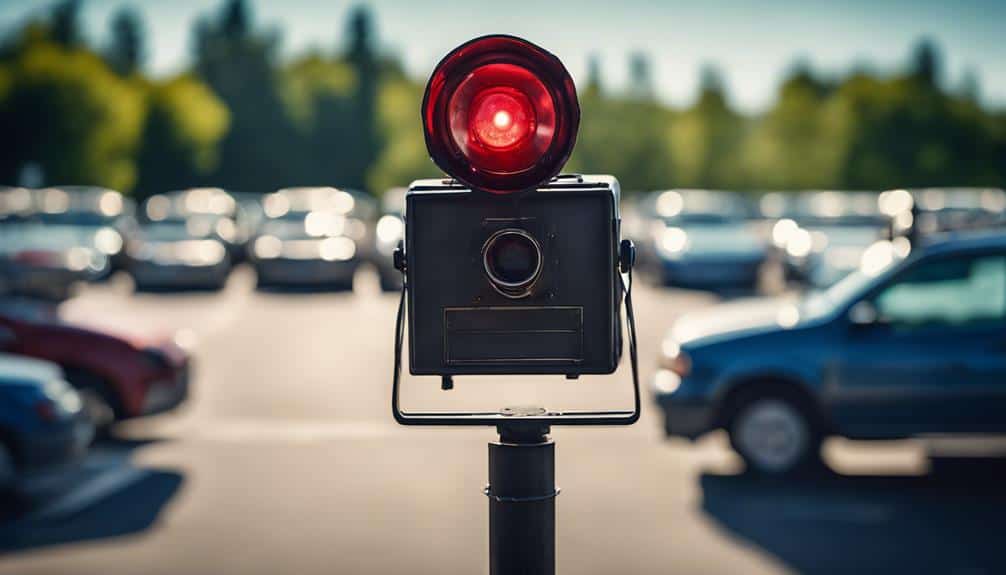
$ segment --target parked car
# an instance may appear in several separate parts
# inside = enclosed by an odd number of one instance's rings
[[[773,193],[763,196],[760,203],[763,215],[774,218],[771,229],[771,240],[783,264],[787,279],[797,281],[817,289],[823,289],[833,284],[858,267],[863,252],[876,241],[889,237],[891,230],[891,218],[880,211],[877,194],[872,192],[815,191],[789,194]]]
[[[654,194],[647,212],[650,216],[647,226],[649,236],[640,248],[640,266],[661,284],[685,287],[714,289],[733,288],[755,289],[759,282],[762,267],[766,260],[767,246],[749,219],[750,213],[745,201],[737,195],[729,192],[700,190],[670,190]]]
[[[128,269],[137,290],[153,290],[186,288],[221,289],[225,284],[232,267],[229,253],[225,243],[215,232],[214,223],[220,220],[213,216],[190,216],[185,219],[164,220],[146,223],[140,227],[128,245],[127,252],[130,261]]]
[[[373,217],[374,209],[370,200],[361,194],[329,187],[289,188],[267,195],[263,201],[265,218],[251,247],[250,258],[257,274],[259,287],[334,287],[338,289],[351,288],[357,267],[367,258],[366,248],[370,244],[368,220]]]
[[[93,279],[104,279],[113,271],[123,268],[126,262],[124,250],[126,242],[135,228],[134,207],[133,202],[117,191],[95,186],[64,186],[34,190],[34,202],[29,219],[40,223],[66,237],[76,238],[79,246],[94,250],[109,260],[109,266]]]
[[[923,234],[931,234],[935,232],[998,226],[1002,226],[1006,221],[1006,191],[995,188],[930,188],[910,190],[915,207],[915,216],[919,221],[914,223]],[[892,190],[888,195],[894,195],[898,190]]]
[[[235,194],[220,188],[203,187],[180,190],[152,196],[144,202],[143,216],[147,222],[159,222],[195,219],[206,224],[208,228],[202,235],[214,235],[226,248],[231,262],[237,263],[243,261],[246,253],[247,243],[254,232],[257,221],[255,207],[246,194],[242,194],[240,199]]]
[[[60,301],[70,297],[77,282],[92,280],[107,274],[110,269],[110,259],[98,250],[88,245],[89,241],[81,238],[81,232],[75,228],[59,226],[52,227],[29,221],[12,220],[0,223],[0,293],[15,294],[26,297],[37,297],[51,300]]]
[[[58,316],[54,307],[34,301],[15,299],[0,300],[0,351],[54,362],[64,370],[66,378],[82,395],[87,411],[98,426],[106,426],[115,421],[153,414],[171,409],[184,401],[188,394],[190,363],[189,354],[169,336],[164,338],[119,335],[63,322]]]
[[[41,474],[63,469],[77,460],[85,452],[93,436],[94,428],[84,412],[81,397],[64,379],[59,367],[49,362],[0,353],[0,490],[8,490]]]
[[[732,445],[752,469],[772,475],[794,471],[816,460],[823,437],[834,435],[857,439],[901,438],[932,433],[1005,433],[1006,425],[1006,232],[930,238],[912,247],[906,238],[877,242],[866,251],[860,268],[827,290],[796,300],[735,302],[684,316],[673,326],[662,346],[662,365],[653,382],[654,398],[664,413],[666,434],[694,439],[714,429],[726,429]]]

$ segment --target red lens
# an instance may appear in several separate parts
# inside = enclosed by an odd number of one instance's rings
[[[579,109],[572,80],[560,61],[553,55],[523,40],[507,36],[490,36],[474,40],[454,50],[438,65],[427,87],[423,108],[427,146],[432,158],[444,171],[473,188],[496,193],[506,193],[527,190],[546,182],[558,173],[572,151],[579,120]]]

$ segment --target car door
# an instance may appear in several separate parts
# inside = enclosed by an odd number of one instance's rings
[[[897,274],[866,298],[875,311],[875,321],[850,323],[833,379],[837,419],[867,434],[890,435],[949,432],[978,432],[1006,430],[1006,253],[997,252],[925,258]]]

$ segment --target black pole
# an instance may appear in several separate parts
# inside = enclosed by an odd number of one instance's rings
[[[500,442],[489,443],[489,483],[485,491],[489,498],[490,575],[555,575],[555,498],[557,494],[554,478],[554,443],[548,436],[549,428],[545,426],[499,426]]]

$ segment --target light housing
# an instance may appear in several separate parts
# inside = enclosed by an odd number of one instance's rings
[[[491,35],[472,40],[451,51],[436,67],[427,85],[422,107],[422,115],[427,148],[433,161],[448,174],[471,188],[497,194],[505,194],[529,190],[547,182],[559,172],[570,156],[575,143],[580,113],[574,84],[567,70],[556,56],[523,39],[504,35]]]

